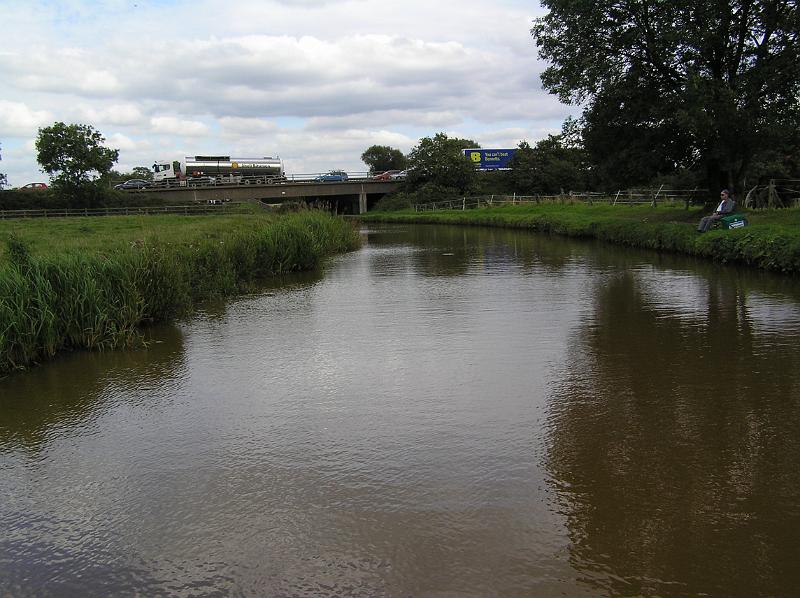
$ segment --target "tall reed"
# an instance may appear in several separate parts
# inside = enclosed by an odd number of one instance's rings
[[[46,359],[65,349],[107,349],[131,345],[139,338],[138,326],[144,321],[165,320],[190,310],[196,302],[214,295],[223,296],[235,293],[250,281],[267,276],[317,267],[324,256],[353,249],[359,245],[358,235],[350,224],[323,213],[311,211],[284,216],[260,229],[236,230],[218,237],[197,239],[188,244],[172,244],[155,238],[107,253],[75,253],[34,258],[23,244],[13,237],[8,240],[7,262],[0,267],[0,374]]]

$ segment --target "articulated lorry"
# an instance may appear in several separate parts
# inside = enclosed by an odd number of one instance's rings
[[[199,156],[187,156],[182,160],[158,160],[153,164],[154,182],[169,185],[235,184],[261,184],[285,181],[284,167],[280,158],[265,157],[261,158],[232,158],[228,156]]]

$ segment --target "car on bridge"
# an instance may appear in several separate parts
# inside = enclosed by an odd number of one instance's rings
[[[115,184],[114,189],[119,190],[142,189],[152,187],[152,182],[142,179],[131,179],[116,185]]]
[[[332,170],[327,173],[318,176],[313,180],[316,182],[342,182],[348,180],[348,175],[344,171],[338,170]]]
[[[407,170],[401,170],[403,171],[396,172],[390,176],[390,180],[397,181],[405,180],[407,177]]]
[[[372,177],[372,180],[377,181],[387,181],[392,180],[393,176],[401,172],[400,170],[389,170],[378,174]]]
[[[34,183],[29,183],[19,188],[19,190],[26,191],[44,190],[48,188],[48,184],[41,182],[36,182]]]

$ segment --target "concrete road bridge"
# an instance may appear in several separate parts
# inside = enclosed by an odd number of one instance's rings
[[[334,204],[338,213],[364,213],[381,198],[398,187],[400,181],[376,181],[369,179],[351,180],[336,182],[302,181],[288,181],[268,184],[221,184],[190,186],[155,187],[139,190],[127,191],[131,193],[145,193],[162,198],[165,202],[190,199],[203,203],[213,200],[246,201],[270,203],[279,203],[286,200],[303,200],[310,203],[327,201]]]

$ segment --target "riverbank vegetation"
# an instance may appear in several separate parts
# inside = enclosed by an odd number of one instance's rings
[[[63,350],[117,348],[138,342],[140,325],[146,322],[166,320],[188,312],[197,302],[210,297],[232,295],[260,278],[316,268],[325,256],[354,249],[360,244],[357,231],[347,222],[316,210],[278,216],[258,214],[206,217],[155,216],[16,221],[0,222],[0,239],[4,240],[0,260],[0,374],[44,360]]]
[[[374,212],[361,217],[365,221],[450,224],[523,228],[535,231],[581,238],[593,238],[626,246],[687,254],[724,262],[741,263],[760,268],[795,274],[800,274],[800,208],[776,210],[752,210],[745,213],[750,226],[734,230],[715,230],[702,234],[697,233],[696,226],[704,212],[700,209],[687,210],[680,206],[613,206],[605,204],[557,203],[525,204],[467,210]]]

